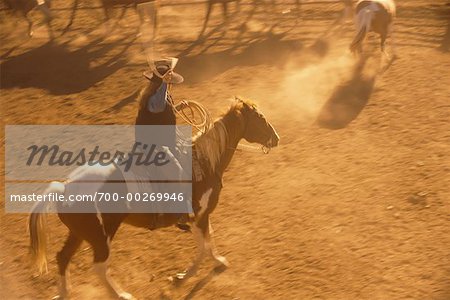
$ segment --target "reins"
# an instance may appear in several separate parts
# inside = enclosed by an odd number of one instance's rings
[[[254,153],[262,151],[264,155],[269,153],[271,148],[270,147],[262,146],[261,147],[250,145],[239,143],[237,148],[231,148],[237,151],[244,152],[252,152]],[[248,151],[244,150],[246,149],[250,150]]]

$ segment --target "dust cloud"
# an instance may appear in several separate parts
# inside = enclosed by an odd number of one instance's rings
[[[331,50],[322,57],[308,53],[302,58],[303,66],[299,66],[299,58],[293,59],[287,64],[285,75],[280,84],[279,91],[276,97],[281,104],[287,107],[290,114],[294,113],[298,116],[297,120],[307,124],[315,122],[320,126],[332,129],[343,128],[356,118],[368,102],[374,87],[376,77],[380,68],[380,62],[376,55],[362,58],[357,58],[348,51],[347,44],[340,44],[336,41],[327,41],[327,46]]]
[[[297,67],[298,60],[290,61],[286,67],[287,72],[280,85],[278,100],[286,102],[282,104],[289,105],[291,112],[295,112],[306,122],[310,122],[316,119],[321,109],[336,87],[351,76],[352,69],[355,63],[355,60],[345,47],[341,47],[328,54],[319,61],[311,57],[312,62],[301,68]]]

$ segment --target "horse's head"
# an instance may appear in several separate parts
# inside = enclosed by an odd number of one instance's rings
[[[257,143],[263,145],[264,147],[271,148],[276,147],[278,144],[280,139],[278,135],[273,127],[267,120],[263,114],[259,111],[256,105],[244,100],[236,99],[241,107],[240,111],[243,117],[244,127],[244,131],[243,138],[247,141],[251,143]]]

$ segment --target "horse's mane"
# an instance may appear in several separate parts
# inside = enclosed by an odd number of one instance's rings
[[[241,110],[244,104],[246,104],[252,107],[256,107],[256,104],[255,104],[249,100],[240,100],[242,101],[237,101],[232,105],[230,107],[228,111],[226,112],[214,122],[210,129],[209,129],[204,133],[200,133],[193,137],[194,146],[198,156],[208,161],[212,172],[215,172],[218,165],[219,160],[221,156],[226,149],[228,136],[228,133],[223,122],[223,119],[232,114],[237,113]]]
[[[230,106],[230,108],[227,113],[223,114],[225,115],[229,113],[230,112],[239,110],[245,105],[255,108],[257,107],[257,104],[251,100],[249,99],[236,98],[237,102],[236,100],[233,105]]]
[[[209,130],[202,134],[198,135],[193,138],[194,145],[194,149],[197,153],[197,157],[208,162],[208,166],[212,172],[215,172],[219,162],[219,160],[226,148],[227,142],[227,138],[228,134],[223,124],[221,119],[217,119],[213,124]]]

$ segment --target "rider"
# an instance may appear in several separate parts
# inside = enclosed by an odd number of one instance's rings
[[[139,110],[137,115],[135,125],[176,125],[176,120],[175,109],[179,109],[184,104],[180,102],[179,106],[175,106],[173,101],[169,95],[170,87],[174,84],[181,84],[185,79],[179,74],[174,72],[173,69],[177,62],[177,58],[170,58],[166,59],[160,60],[154,62],[155,68],[150,72],[145,72],[144,77],[148,79],[148,83],[141,92],[138,99],[139,105]],[[171,137],[173,141],[177,140],[175,128],[171,133]]]
[[[138,99],[139,104],[139,108],[135,124],[138,125],[172,125],[165,128],[164,134],[168,135],[168,140],[170,145],[160,145],[168,148],[167,154],[175,161],[178,166],[181,175],[182,169],[178,162],[176,156],[178,152],[175,147],[177,138],[176,126],[176,111],[181,109],[186,105],[184,101],[176,105],[175,104],[169,93],[170,89],[173,84],[179,84],[183,82],[184,78],[173,70],[179,59],[173,58],[159,60],[154,62],[154,68],[150,71],[144,72],[144,77],[149,81],[141,92]],[[187,218],[182,214],[181,218],[174,215],[172,216],[178,218],[178,222],[177,226],[181,229],[188,230],[188,226],[184,224]],[[135,131],[137,141],[145,139],[145,128],[140,129],[137,125]]]

